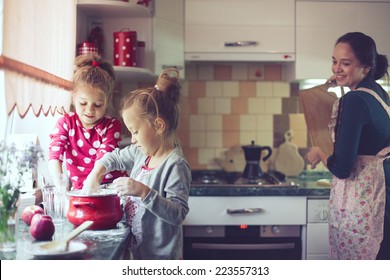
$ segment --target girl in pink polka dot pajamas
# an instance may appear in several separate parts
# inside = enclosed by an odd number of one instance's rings
[[[118,143],[121,139],[121,124],[119,120],[106,115],[106,111],[110,103],[115,81],[114,70],[111,64],[97,55],[82,55],[77,57],[75,62],[76,68],[73,79],[74,84],[73,95],[73,103],[74,111],[59,118],[55,126],[54,130],[50,135],[51,140],[49,150],[49,170],[51,175],[54,176],[59,173],[63,173],[62,166],[62,161],[66,161],[67,174],[72,184],[72,189],[81,189],[85,179],[92,169],[96,160],[100,159],[105,153],[110,152],[118,147]],[[102,183],[111,183],[115,178],[120,177],[127,176],[125,172],[115,171],[105,174]]]

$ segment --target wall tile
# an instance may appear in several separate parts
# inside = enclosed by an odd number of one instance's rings
[[[282,69],[281,65],[265,65],[265,80],[270,81],[278,81],[282,80]]]
[[[273,95],[273,86],[272,82],[257,82],[256,85],[256,96],[259,97],[272,97]]]
[[[197,107],[198,105],[198,113],[201,114],[211,114],[215,113],[215,109],[214,111],[215,105],[215,99],[213,98],[200,98],[199,97]]]
[[[307,145],[307,131],[305,130],[292,130],[293,132],[293,137],[291,141],[292,143],[296,144],[298,148],[305,148]]]
[[[273,82],[273,96],[278,97],[289,97],[290,95],[290,84],[286,82]]]
[[[222,115],[207,115],[206,118],[206,130],[209,131],[222,131],[223,126]]]
[[[206,132],[204,131],[190,131],[190,147],[195,148],[205,147],[206,145]]]
[[[239,84],[239,96],[242,97],[255,97],[256,95],[256,82],[242,81],[240,81]]]
[[[185,70],[186,80],[198,80],[198,75],[197,73],[198,69],[197,65],[191,64],[193,65],[187,65]]]
[[[217,80],[228,81],[232,80],[232,66],[230,65],[214,65],[214,79]]]
[[[246,98],[232,98],[231,101],[231,113],[237,115],[244,114],[248,114],[248,99]]]
[[[265,76],[265,70],[264,65],[258,64],[252,64],[248,66],[248,80],[264,80]]]
[[[223,147],[226,148],[230,148],[234,146],[239,145],[240,141],[240,133],[237,131],[223,131]]]
[[[231,102],[230,98],[216,98],[215,101],[215,113],[220,114],[230,114],[231,112]]]
[[[223,131],[227,131],[231,132],[232,131],[239,131],[240,129],[240,116],[238,115],[223,115]]]
[[[257,117],[254,115],[241,115],[240,118],[240,128],[241,132],[246,131],[256,131],[257,124],[256,126]]]
[[[206,147],[211,147],[215,148],[222,147],[223,145],[223,132],[221,131],[208,131],[206,137]]]
[[[191,115],[189,119],[189,127],[190,131],[205,131],[206,129],[206,116],[204,115]]]
[[[198,97],[192,98],[194,97],[189,97],[185,99],[182,111],[183,114],[187,114],[189,111],[189,114],[197,114],[199,110],[198,109]]]
[[[256,142],[257,135],[256,131],[250,131],[252,132],[245,131],[241,131],[240,136],[240,145],[247,145],[251,144],[251,141],[255,141]]]
[[[206,164],[204,165],[212,164],[215,157],[215,150],[210,148],[200,148],[198,151],[198,162],[201,164]]]
[[[198,79],[201,80],[205,80],[209,81],[210,80],[214,80],[214,69],[213,65],[204,65],[202,64],[197,66],[198,70]]]
[[[232,80],[240,81],[243,80],[247,80],[248,76],[248,68],[247,64],[233,64],[232,67]]]
[[[273,145],[273,132],[271,131],[257,131],[256,138],[256,143],[261,146],[270,146],[272,149]]]
[[[192,166],[197,164],[199,160],[198,159],[198,148],[192,148],[187,146],[183,146],[182,149],[183,149],[183,153],[185,157],[189,163],[192,169]]]
[[[265,99],[263,98],[248,98],[248,113],[251,114],[263,114],[266,112],[265,107]]]
[[[307,130],[306,122],[305,121],[304,114],[290,114],[289,117],[290,124],[290,128],[294,130]]]
[[[188,93],[190,97],[204,97],[205,95],[205,82],[201,81],[188,81]]]
[[[256,116],[257,120],[256,121],[257,124],[256,129],[259,131],[266,131],[273,132],[273,115],[271,114],[267,114],[269,115],[262,115]]]
[[[282,99],[280,98],[265,98],[265,113],[270,114],[281,114],[282,110]]]
[[[206,82],[206,96],[209,97],[222,97],[223,95],[223,83],[220,81],[210,81]]]
[[[239,82],[235,81],[229,81],[227,82],[223,82],[222,85],[222,93],[224,97],[238,97],[239,95]]]

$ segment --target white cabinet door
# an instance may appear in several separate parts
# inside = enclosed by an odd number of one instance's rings
[[[323,259],[321,260],[329,259],[328,253],[329,249],[328,230],[328,223],[308,223],[307,226],[307,245],[306,243],[307,256],[306,256],[308,260],[316,260]]]
[[[190,196],[189,201],[189,206],[190,210],[184,222],[187,225],[238,225],[242,224],[255,225],[306,225],[306,197],[270,197],[259,196],[243,197],[232,196],[230,197],[224,197],[220,196],[216,197]]]
[[[326,79],[331,76],[331,61],[334,45],[337,39],[342,35],[348,32],[360,31],[372,37],[377,43],[378,52],[390,56],[390,39],[388,27],[390,26],[390,3],[378,2],[305,2],[301,2],[297,1],[296,7],[296,80],[316,78]]]
[[[185,0],[185,56],[186,60],[224,60],[223,54],[234,54],[227,59],[234,60],[260,60],[261,56],[256,57],[256,54],[265,53],[279,55],[280,59],[290,60],[294,60],[295,44],[295,25],[294,0],[243,0],[239,1],[233,0]]]

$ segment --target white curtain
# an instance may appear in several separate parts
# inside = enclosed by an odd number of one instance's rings
[[[1,55],[16,61],[32,66],[66,80],[72,80],[75,53],[76,15],[76,0],[3,0],[3,42]],[[16,108],[19,114],[23,118],[31,107],[34,114],[38,116],[42,113],[47,116],[50,112],[53,116],[56,111],[68,111],[71,103],[71,95],[70,91],[60,87],[45,83],[41,80],[29,77],[17,71],[4,68],[4,83],[0,92],[0,97],[5,96],[6,108],[8,115]]]

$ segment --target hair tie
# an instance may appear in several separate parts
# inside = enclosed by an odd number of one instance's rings
[[[92,66],[99,67],[100,65],[100,63],[95,61],[92,61]]]
[[[157,84],[154,86],[155,89],[160,90]]]

